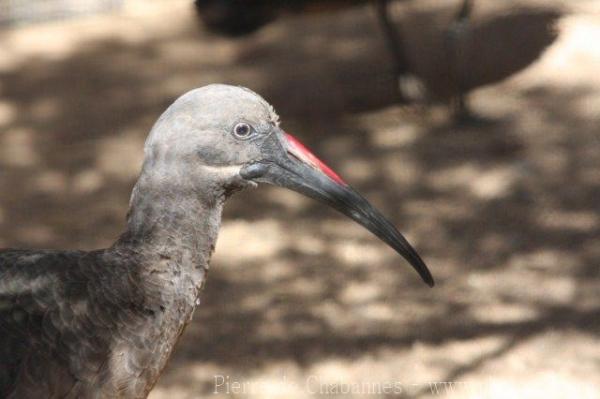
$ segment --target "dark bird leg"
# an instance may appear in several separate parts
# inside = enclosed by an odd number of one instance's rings
[[[463,0],[462,4],[449,28],[447,33],[446,44],[449,62],[450,75],[453,81],[455,92],[451,100],[451,108],[456,119],[461,122],[467,122],[474,119],[469,109],[467,96],[468,88],[467,79],[469,68],[469,59],[468,48],[465,44],[467,36],[469,32],[471,20],[470,19],[474,4],[474,0]]]
[[[401,38],[397,30],[391,20],[390,20],[388,7],[389,0],[376,0],[375,7],[378,19],[383,30],[388,47],[394,58],[395,64],[395,71],[399,76],[408,72],[408,61],[404,50],[404,46]]]
[[[421,100],[425,97],[424,88],[420,81],[410,73],[410,64],[407,57],[402,36],[390,18],[389,11],[389,0],[376,0],[374,4],[376,13],[386,41],[388,48],[392,55],[394,62],[394,73],[398,80],[398,85],[397,87],[399,96],[402,101],[410,101]]]

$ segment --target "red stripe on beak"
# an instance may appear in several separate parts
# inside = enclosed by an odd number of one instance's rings
[[[343,179],[328,166],[318,158],[296,138],[289,133],[285,133],[288,145],[288,152],[303,162],[322,172],[335,182],[346,187],[348,184],[343,181]]]

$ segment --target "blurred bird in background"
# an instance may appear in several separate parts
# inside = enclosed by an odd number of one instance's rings
[[[557,35],[554,25],[562,13],[558,7],[548,6],[520,6],[518,2],[494,2],[490,0],[378,0],[370,1],[308,0],[292,1],[263,0],[252,2],[237,0],[196,0],[194,4],[201,20],[210,31],[232,37],[243,36],[254,32],[283,14],[329,11],[362,3],[372,3],[385,40],[393,59],[394,67],[393,73],[398,76],[398,92],[400,101],[423,104],[441,102],[449,105],[454,116],[461,122],[475,119],[468,106],[468,94],[475,89],[502,81],[527,67],[536,60],[547,47],[555,41]]]

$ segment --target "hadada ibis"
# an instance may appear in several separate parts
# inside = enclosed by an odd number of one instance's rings
[[[532,64],[557,37],[556,23],[563,13],[562,7],[539,2],[530,5],[490,0],[414,0],[410,1],[376,0],[377,12],[389,49],[392,53],[399,82],[400,95],[404,100],[429,103],[438,102],[450,104],[457,119],[465,121],[478,120],[468,107],[468,96],[470,92],[481,87],[497,83],[517,73]]]
[[[296,139],[282,130],[276,112],[263,98],[246,88],[217,84],[190,91],[176,100],[156,122],[145,143],[145,157],[141,173],[131,195],[126,230],[110,248],[88,251],[32,250],[7,249],[0,251],[0,397],[13,399],[36,398],[145,398],[155,384],[186,325],[190,321],[205,279],[219,230],[223,205],[234,192],[263,183],[285,187],[327,204],[365,227],[404,257],[428,285],[434,285],[432,276],[419,255],[389,221],[364,198]]]

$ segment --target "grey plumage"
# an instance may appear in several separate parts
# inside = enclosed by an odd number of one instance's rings
[[[279,120],[272,107],[258,95],[247,89],[223,85],[212,85],[183,94],[159,119],[146,140],[144,165],[131,197],[126,230],[110,248],[88,252],[78,251],[0,250],[0,397],[7,398],[141,398],[146,397],[158,378],[180,335],[191,318],[198,296],[206,277],[220,226],[223,204],[232,193],[261,181],[285,186],[322,200],[364,225],[406,257],[430,285],[434,283],[423,262],[395,228],[329,169],[292,146],[279,127]],[[231,133],[240,123],[251,129],[247,137]]]
[[[2,281],[0,288],[3,305],[0,315],[1,337],[0,390],[2,397],[16,398],[71,397],[143,397],[147,392],[147,386],[155,381],[166,360],[165,351],[166,338],[178,333],[183,327],[180,323],[172,324],[177,318],[177,303],[164,301],[165,293],[150,290],[149,269],[144,270],[144,257],[139,250],[116,247],[106,250],[87,252],[29,251],[6,251],[1,254]],[[152,256],[146,256],[146,262],[151,260]]]
[[[190,318],[213,251],[220,222],[222,204],[233,188],[247,184],[235,177],[237,172],[223,168],[208,171],[211,167],[227,164],[231,159],[225,145],[217,145],[218,135],[198,133],[215,131],[213,123],[227,123],[226,111],[231,105],[231,90],[236,93],[238,116],[245,113],[247,118],[273,119],[269,106],[257,111],[256,94],[223,86],[212,86],[213,95],[205,96],[207,89],[193,91],[183,96],[160,117],[147,140],[143,170],[133,192],[128,217],[128,229],[110,249],[88,252],[4,250],[0,254],[0,397],[18,398],[67,397],[145,397],[163,368],[175,342]],[[204,169],[204,173],[190,173],[190,169]],[[196,156],[204,149],[203,157]]]

